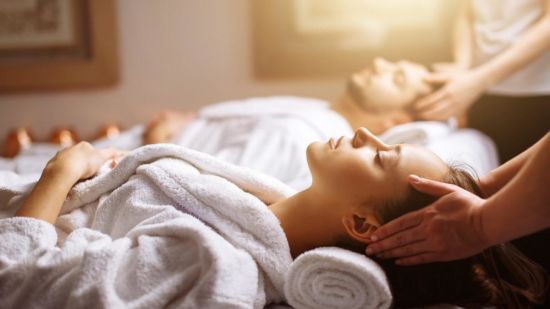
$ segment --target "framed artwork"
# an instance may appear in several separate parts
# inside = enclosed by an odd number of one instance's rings
[[[0,0],[0,92],[21,91],[52,90],[94,87],[114,85],[118,80],[117,34],[116,23],[116,2],[109,0]]]

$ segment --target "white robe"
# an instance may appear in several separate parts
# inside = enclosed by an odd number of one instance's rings
[[[230,101],[208,106],[200,110],[196,118],[171,142],[214,155],[225,161],[259,170],[278,179],[297,190],[303,190],[312,183],[306,157],[306,149],[309,144],[316,141],[328,141],[329,137],[350,136],[354,133],[347,121],[337,113],[331,110],[328,102],[310,98],[280,96],[280,97],[253,98],[245,100]]]
[[[171,142],[210,154],[227,162],[255,169],[278,179],[297,190],[303,190],[312,183],[306,157],[306,149],[309,144],[316,141],[328,141],[329,137],[352,136],[353,132],[347,120],[331,109],[328,102],[310,98],[282,96],[229,101],[207,106],[198,111],[196,119],[190,122]],[[423,121],[399,125],[387,131],[379,137],[390,143],[410,143],[423,145],[435,152],[444,160],[451,163],[464,163],[472,168],[474,173],[481,176],[498,166],[498,160],[494,143],[480,132],[470,129],[459,129],[447,123],[430,121]],[[34,172],[36,177],[48,160],[57,149],[47,145],[37,145],[14,160],[0,160],[0,169],[8,169],[19,173]],[[142,145],[143,126],[135,126],[115,138],[98,140],[93,143],[96,147],[113,147],[121,149],[133,149]]]
[[[0,182],[0,213],[6,218],[0,219],[0,308],[19,308],[37,306],[44,308],[155,308],[169,306],[188,308],[261,308],[266,304],[284,301],[284,277],[292,261],[287,241],[279,222],[266,205],[294,193],[292,189],[272,178],[250,170],[231,165],[204,154],[174,145],[153,145],[136,149],[113,170],[76,185],[71,192],[54,227],[45,221],[21,217],[10,217],[23,199],[21,193],[28,192],[33,184]]]

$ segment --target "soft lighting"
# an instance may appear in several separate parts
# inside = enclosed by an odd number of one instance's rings
[[[316,35],[353,33],[354,41],[369,45],[379,45],[383,44],[385,36],[390,30],[430,28],[437,25],[437,16],[442,5],[440,0],[381,0],[295,0],[294,21],[296,32],[301,35]]]

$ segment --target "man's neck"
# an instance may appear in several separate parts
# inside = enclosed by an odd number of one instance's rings
[[[344,231],[341,221],[338,215],[330,211],[331,207],[329,206],[331,202],[321,198],[310,188],[269,206],[270,209],[279,220],[282,228],[287,238],[291,252],[291,254],[294,258],[306,251],[317,247],[334,245],[336,236]],[[332,209],[337,209],[337,207],[332,207]]]
[[[375,134],[380,134],[392,127],[398,124],[409,122],[413,120],[406,112],[380,113],[375,113],[366,111],[356,104],[347,96],[343,96],[340,100],[331,103],[331,109],[339,114],[346,119],[354,131],[361,127],[365,127]]]

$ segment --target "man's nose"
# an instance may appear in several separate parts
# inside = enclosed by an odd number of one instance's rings
[[[374,59],[373,63],[374,71],[378,74],[380,74],[389,70],[391,66],[391,64],[386,60],[382,58],[378,57]]]

